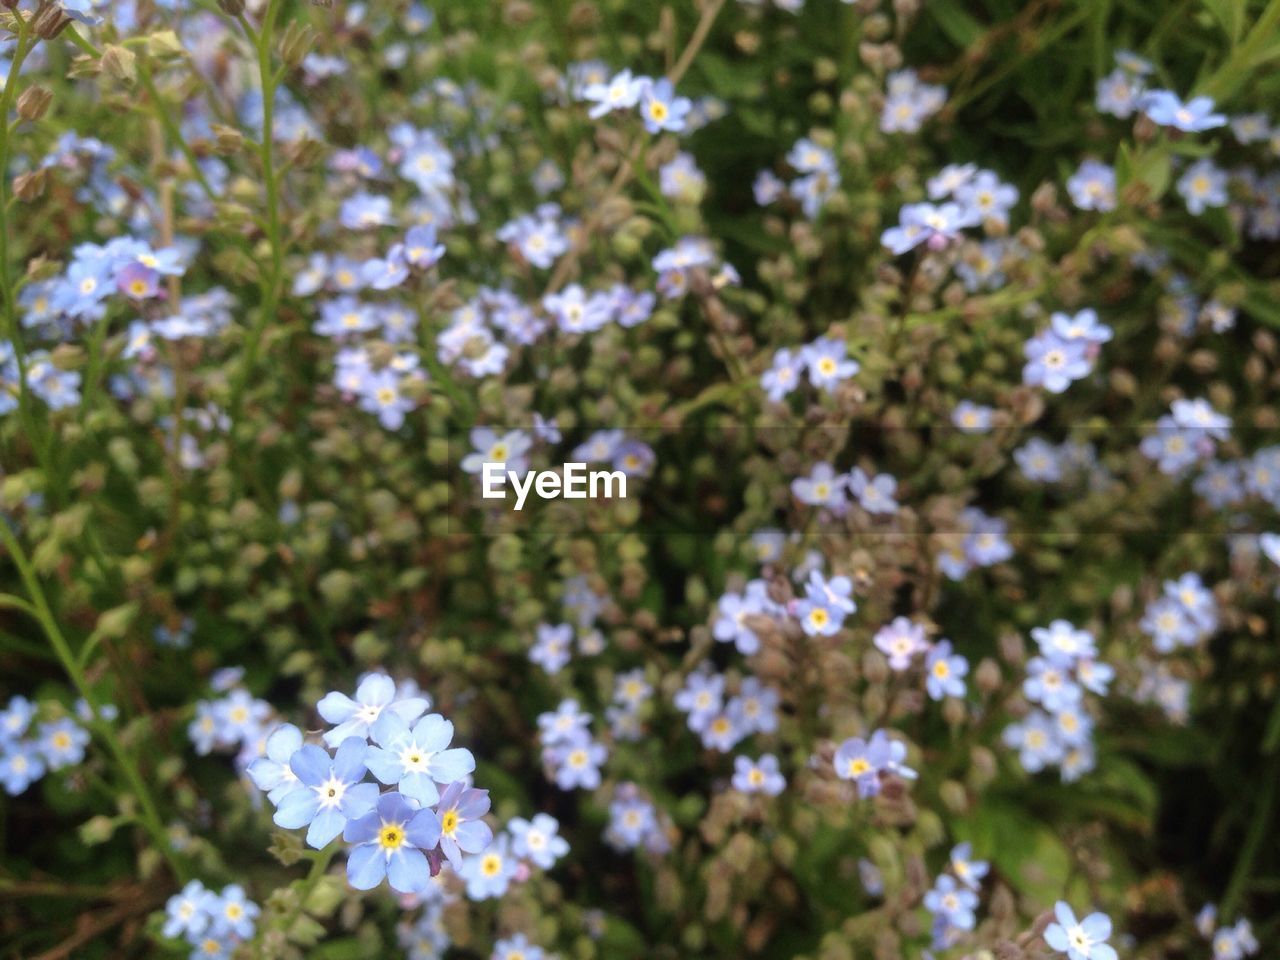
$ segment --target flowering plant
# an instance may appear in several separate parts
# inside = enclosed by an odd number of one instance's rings
[[[1280,420],[1280,115],[1280,0],[1205,0],[1203,4],[958,0],[543,0],[307,3],[302,0],[5,0],[0,23],[0,954],[27,957],[355,958],[900,957],[1094,960],[1266,956],[1279,948]]]

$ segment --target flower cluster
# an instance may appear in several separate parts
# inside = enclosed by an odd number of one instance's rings
[[[0,19],[0,785],[0,932],[23,955],[173,955],[489,957],[505,960],[631,956],[991,957],[1270,956],[1277,908],[1270,826],[1277,751],[1275,618],[1280,589],[1279,132],[1272,102],[1275,4],[963,4],[912,0],[454,4],[9,0]],[[624,483],[625,496],[546,494],[581,465]]]
[[[220,960],[231,957],[239,945],[252,939],[261,909],[257,904],[247,898],[244,889],[238,884],[227,885],[218,894],[208,889],[198,880],[192,880],[166,902],[163,936],[170,938],[183,938],[192,949],[191,959],[208,958]]]
[[[340,835],[350,846],[346,874],[353,887],[367,891],[385,880],[400,893],[415,894],[423,892],[445,861],[468,876],[472,869],[463,854],[480,855],[492,843],[492,831],[482,818],[489,810],[488,793],[467,786],[476,761],[468,749],[450,747],[454,726],[440,714],[428,713],[429,700],[410,688],[399,688],[387,674],[373,673],[360,680],[354,698],[334,690],[316,704],[320,716],[332,726],[322,735],[323,745],[306,742],[301,730],[290,724],[279,725],[267,737],[264,754],[247,767],[249,776],[275,805],[274,822],[287,829],[307,827],[306,844],[321,850]],[[481,875],[490,875],[482,863]]]
[[[23,696],[13,696],[0,714],[0,780],[9,796],[20,795],[48,772],[57,771],[80,764],[85,759],[85,749],[90,741],[89,733],[72,719],[65,716],[36,724],[38,706]]]
[[[1074,781],[1095,766],[1093,738],[1094,722],[1087,708],[1085,692],[1105,697],[1116,673],[1111,666],[1099,661],[1094,636],[1064,620],[1055,620],[1046,627],[1035,627],[1030,634],[1039,647],[1039,655],[1028,660],[1022,694],[1033,707],[1025,718],[1006,728],[1003,742],[1018,751],[1021,764],[1028,772],[1036,773],[1048,766],[1059,766],[1063,781]]]

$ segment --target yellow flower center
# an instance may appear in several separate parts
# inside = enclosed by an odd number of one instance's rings
[[[445,812],[441,819],[441,826],[442,834],[446,836],[452,836],[456,830],[459,820],[456,810],[450,810]]]
[[[392,851],[400,848],[405,842],[404,832],[401,824],[384,824],[381,828],[378,835],[378,843],[385,850]]]

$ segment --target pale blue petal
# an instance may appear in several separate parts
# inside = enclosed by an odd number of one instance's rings
[[[346,819],[338,810],[331,808],[320,810],[310,824],[306,838],[307,844],[316,849],[322,849],[342,832]]]
[[[430,869],[425,855],[418,849],[402,847],[390,860],[387,866],[387,876],[392,888],[402,893],[413,893],[422,889],[430,879]]]
[[[364,760],[368,750],[368,744],[360,737],[350,737],[342,741],[333,759],[333,770],[338,779],[345,783],[349,783],[361,780],[365,776],[366,768]]]
[[[290,760],[290,767],[299,780],[310,786],[318,786],[329,778],[332,761],[328,753],[318,746],[310,744],[304,746],[294,753]]]
[[[297,829],[312,821],[318,809],[318,798],[314,791],[306,787],[300,787],[286,794],[281,800],[273,818],[276,824],[287,829]]]
[[[402,778],[399,782],[399,789],[404,795],[413,799],[424,805],[433,805],[439,801],[439,792],[431,777],[419,772],[413,772]]]
[[[363,844],[353,848],[349,855],[347,866],[348,879],[352,887],[362,890],[369,890],[379,885],[386,874],[385,858],[376,844]]]
[[[398,782],[403,775],[403,766],[396,755],[387,750],[380,747],[372,747],[365,758],[365,764],[370,772],[383,784],[392,785]]]
[[[416,742],[426,751],[434,753],[444,750],[452,740],[453,734],[453,724],[438,714],[429,714],[421,719],[413,728],[413,734]]]
[[[379,792],[378,784],[364,782],[348,788],[344,794],[341,806],[342,811],[345,816],[351,818],[364,816],[373,810],[378,800]]]
[[[475,759],[471,752],[464,748],[454,748],[442,751],[432,758],[429,765],[432,777],[439,783],[446,784],[461,780],[475,770]]]
[[[359,705],[344,693],[332,692],[323,697],[317,704],[317,710],[326,721],[333,724],[339,724],[347,720],[357,712]]]

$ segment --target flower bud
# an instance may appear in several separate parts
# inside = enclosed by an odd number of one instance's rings
[[[51,4],[38,9],[32,20],[32,26],[36,35],[42,39],[53,39],[65,29],[71,22],[58,4]]]
[[[38,84],[28,88],[18,97],[17,106],[17,111],[20,118],[29,121],[38,121],[44,116],[52,100],[52,93],[46,88]]]
[[[300,65],[310,50],[315,40],[315,33],[310,26],[299,21],[295,20],[289,23],[280,42],[280,50],[281,58],[287,67],[294,70]]]
[[[136,55],[131,50],[119,45],[110,45],[104,51],[101,60],[103,71],[108,75],[127,85],[132,85],[136,80],[137,76]]]
[[[47,181],[47,168],[42,168],[14,177],[14,195],[23,202],[31,202],[43,195]]]

